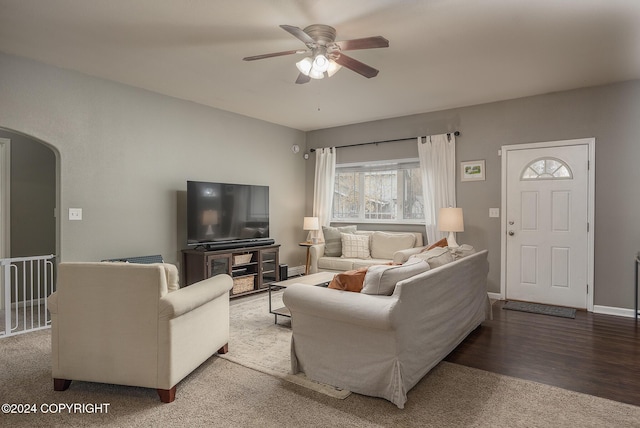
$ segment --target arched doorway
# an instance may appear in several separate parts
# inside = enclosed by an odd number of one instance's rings
[[[9,129],[0,128],[0,259],[15,259],[59,254],[59,224],[56,207],[59,206],[59,156],[55,148],[37,139]],[[54,277],[52,264],[48,261],[44,262],[15,263],[11,270],[4,265],[0,271],[0,310],[3,314],[0,321],[0,331],[7,332],[8,313],[17,312],[19,306],[40,307],[52,289]],[[41,321],[47,317],[46,307],[36,312],[37,324],[42,328]],[[7,282],[11,284],[8,303],[5,294]],[[10,280],[6,275],[6,271],[10,271]],[[14,286],[19,281],[21,286]],[[19,323],[12,319],[12,323]]]

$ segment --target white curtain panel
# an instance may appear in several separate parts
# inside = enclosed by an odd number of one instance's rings
[[[318,217],[319,221],[320,229],[317,234],[318,242],[324,242],[324,238],[322,230],[322,226],[329,226],[332,212],[333,195],[335,178],[336,152],[336,148],[320,148],[315,151],[316,157],[314,190],[313,213],[313,217]]]
[[[418,148],[423,188],[425,219],[427,242],[431,244],[446,236],[446,233],[437,231],[437,219],[440,208],[447,207],[456,207],[455,190],[455,137],[453,133],[423,137],[418,137]]]

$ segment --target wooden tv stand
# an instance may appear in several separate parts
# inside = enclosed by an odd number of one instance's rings
[[[228,274],[234,278],[234,286],[230,293],[230,297],[234,297],[267,290],[269,284],[280,280],[279,273],[279,245],[275,245],[254,246],[221,250],[202,250],[188,249],[182,250],[183,283],[187,286],[207,278],[220,274]]]

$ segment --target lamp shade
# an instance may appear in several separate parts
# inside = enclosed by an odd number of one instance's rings
[[[303,228],[303,230],[308,230],[312,231],[319,230],[319,221],[318,217],[304,217]]]
[[[439,213],[438,224],[438,230],[446,232],[464,232],[463,213],[462,208],[441,208]]]
[[[453,208],[441,208],[439,212],[438,225],[438,231],[449,232],[447,239],[447,246],[454,248],[459,247],[456,241],[454,232],[460,232],[464,231],[463,218],[463,213],[461,208]]]

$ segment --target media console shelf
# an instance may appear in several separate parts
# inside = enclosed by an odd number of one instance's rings
[[[230,297],[234,297],[267,290],[269,284],[280,280],[279,273],[279,245],[268,245],[219,250],[202,250],[188,249],[182,250],[183,281],[186,286],[210,277],[220,274],[227,274],[232,276],[234,280],[234,286],[230,293]]]

